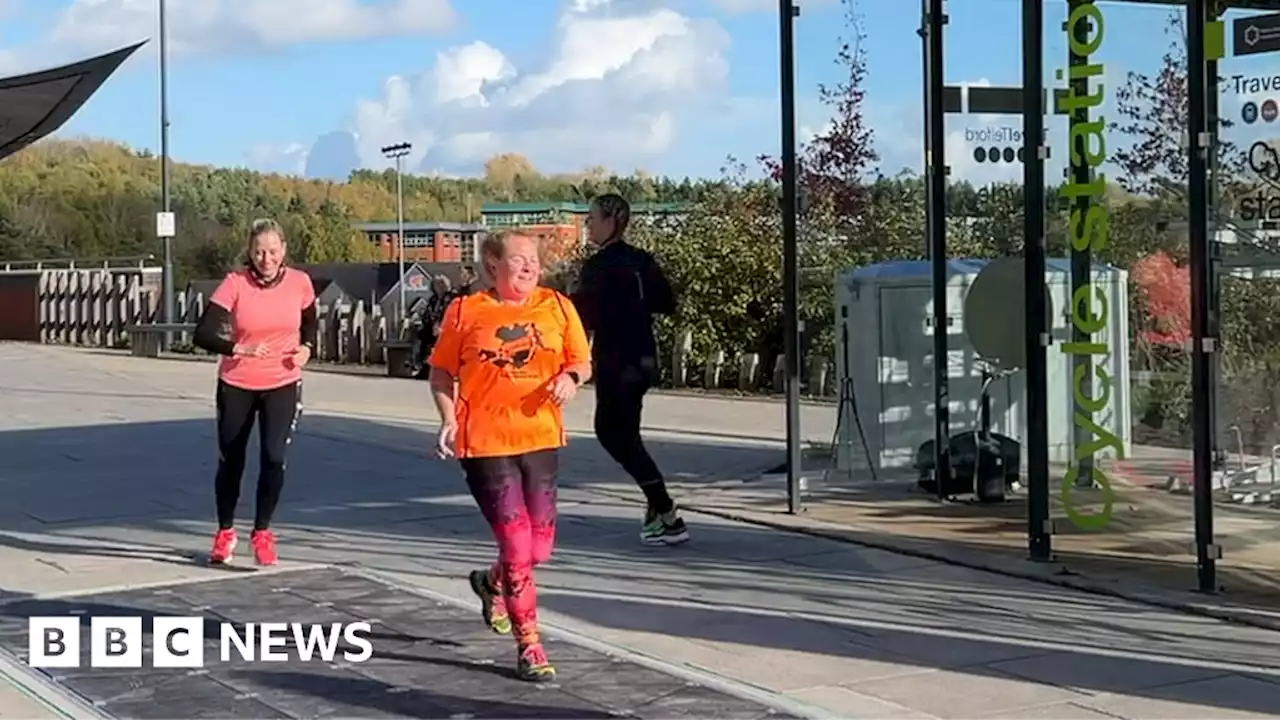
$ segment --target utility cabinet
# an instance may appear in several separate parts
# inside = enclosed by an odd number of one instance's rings
[[[859,475],[871,462],[881,477],[900,476],[912,468],[918,447],[934,437],[933,336],[936,325],[932,303],[931,264],[927,261],[892,261],[847,271],[835,279],[835,361],[840,410],[838,429],[837,468]],[[947,376],[949,380],[950,434],[978,429],[983,365],[965,334],[964,303],[969,287],[988,261],[976,259],[955,259],[947,262],[947,318],[943,324],[948,335]],[[1073,459],[1075,406],[1072,359],[1063,349],[1071,339],[1070,260],[1047,260],[1046,282],[1052,304],[1051,343],[1047,350],[1050,463],[1066,463]],[[1093,284],[1107,299],[1107,326],[1092,339],[1109,344],[1110,354],[1091,357],[1111,379],[1109,404],[1093,420],[1117,436],[1127,456],[1131,451],[1131,388],[1129,379],[1128,280],[1126,271],[1109,265],[1093,265]],[[991,429],[1024,443],[1022,463],[1025,468],[1025,369],[991,383]],[[981,322],[1007,322],[1008,318],[990,317]],[[853,420],[860,419],[866,447]]]

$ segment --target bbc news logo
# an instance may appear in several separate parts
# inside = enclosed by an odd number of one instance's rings
[[[230,662],[234,654],[249,662],[285,662],[290,660],[290,647],[303,662],[319,661],[333,663],[339,655],[347,662],[360,663],[369,660],[373,652],[370,622],[318,624],[278,623],[246,623],[242,628],[230,623],[219,623],[219,661]],[[89,630],[90,668],[143,668],[144,629],[142,617],[91,617]],[[201,668],[205,666],[205,618],[156,616],[152,619],[151,666],[159,668]],[[29,665],[38,668],[75,668],[81,666],[81,618],[73,616],[29,617]]]

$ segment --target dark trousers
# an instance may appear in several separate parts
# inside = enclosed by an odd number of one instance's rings
[[[423,328],[414,332],[411,339],[411,357],[410,361],[415,368],[422,366],[426,361],[433,346],[436,338],[432,332],[430,326],[424,326]]]
[[[669,511],[673,506],[666,489],[663,475],[647,450],[641,437],[641,424],[644,398],[649,388],[649,383],[602,377],[597,380],[594,427],[597,438],[603,448],[635,481],[645,495],[652,510],[661,513]]]
[[[263,530],[268,528],[281,495],[284,482],[287,451],[302,409],[301,382],[266,391],[245,390],[219,381],[216,396],[219,461],[215,484],[215,495],[219,527],[224,530],[233,527],[246,461],[247,446],[256,420],[259,432],[260,467],[256,496],[255,529]]]

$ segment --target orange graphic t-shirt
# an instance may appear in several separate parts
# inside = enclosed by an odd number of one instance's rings
[[[487,291],[455,299],[445,312],[441,332],[428,361],[430,365],[454,376],[458,383],[456,414],[458,428],[454,447],[459,458],[510,456],[567,445],[561,410],[550,398],[549,384],[567,367],[590,362],[590,349],[580,317],[570,299],[553,290],[539,287],[522,305],[504,304]]]

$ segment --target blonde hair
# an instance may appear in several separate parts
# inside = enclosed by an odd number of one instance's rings
[[[261,218],[253,221],[250,226],[247,237],[246,248],[251,252],[257,239],[267,234],[276,234],[280,239],[283,245],[286,241],[285,234],[283,228],[280,223],[273,219],[269,218]]]
[[[487,234],[482,241],[480,247],[481,262],[479,275],[486,287],[493,288],[496,279],[488,261],[500,261],[505,257],[510,240],[517,238],[527,239],[535,243],[540,257],[541,253],[541,243],[535,234],[525,229],[517,227],[503,229]]]

